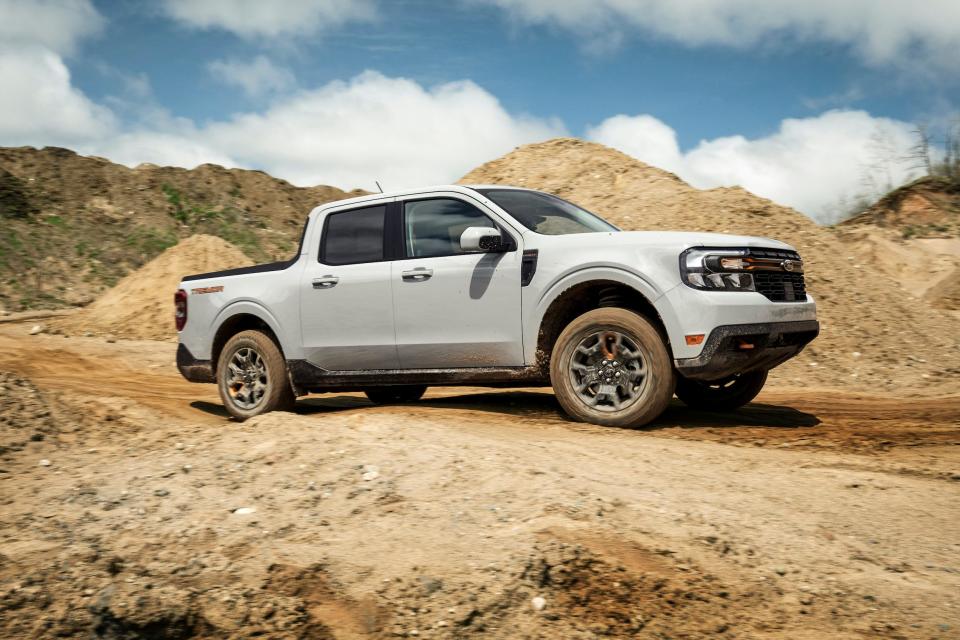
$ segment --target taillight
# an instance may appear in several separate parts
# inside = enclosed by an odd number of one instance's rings
[[[176,292],[174,300],[175,304],[175,323],[177,331],[182,331],[187,321],[187,294],[185,290],[181,289]]]

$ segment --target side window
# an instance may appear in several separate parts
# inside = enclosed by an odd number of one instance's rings
[[[384,257],[384,233],[386,206],[382,205],[330,214],[326,219],[320,253],[320,262],[330,265],[341,265],[382,261]]]
[[[426,200],[404,202],[404,234],[406,257],[431,257],[455,255],[464,253],[460,246],[460,236],[467,227],[496,227],[493,221],[476,207],[466,202],[451,198],[438,198]]]

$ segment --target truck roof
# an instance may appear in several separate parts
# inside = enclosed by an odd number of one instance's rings
[[[495,188],[506,189],[531,190],[527,188],[508,185],[480,184],[471,184],[467,185],[457,184],[442,184],[377,193],[361,196],[328,202],[318,206],[313,211],[318,211],[349,204],[360,204],[366,202],[385,198],[425,194],[436,192],[454,192],[465,193],[474,192],[480,189],[491,189]]]

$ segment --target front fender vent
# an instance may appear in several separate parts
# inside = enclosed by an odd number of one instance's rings
[[[531,250],[525,250],[522,255],[521,274],[521,286],[526,286],[530,284],[536,272],[538,259],[538,250],[535,249]]]

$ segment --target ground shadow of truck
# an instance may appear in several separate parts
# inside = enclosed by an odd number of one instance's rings
[[[489,412],[524,422],[577,424],[563,413],[553,393],[546,391],[493,390],[426,397],[412,405],[398,405],[390,409],[403,412],[408,408],[417,410],[444,409],[458,409]],[[768,427],[793,429],[815,427],[822,421],[814,414],[801,411],[790,406],[755,402],[731,412],[714,412],[690,409],[675,399],[661,417],[638,431],[670,428],[705,428]],[[297,401],[296,413],[301,415],[322,414],[371,408],[371,402],[359,394],[314,396]],[[230,417],[220,404],[196,400],[191,406],[202,411],[226,418]]]

